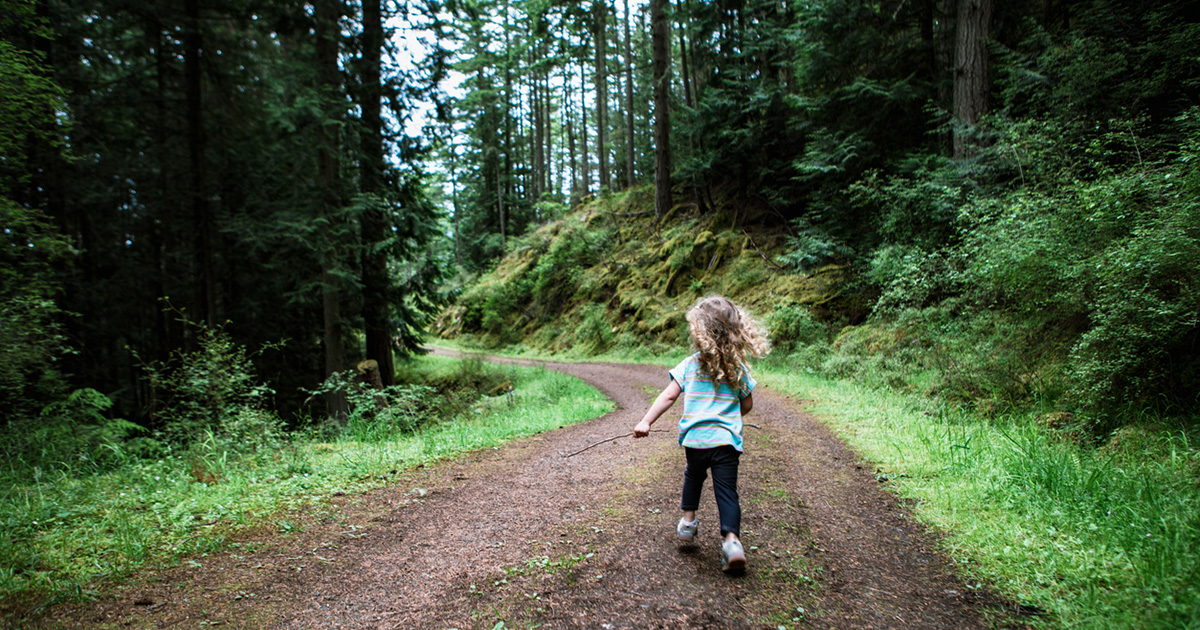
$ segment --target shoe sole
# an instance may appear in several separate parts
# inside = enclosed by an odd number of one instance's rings
[[[732,554],[723,564],[722,571],[725,572],[734,572],[743,571],[746,566],[746,559],[744,554]]]
[[[677,532],[677,537],[679,541],[686,542],[694,542],[694,535],[690,535],[684,534]]]

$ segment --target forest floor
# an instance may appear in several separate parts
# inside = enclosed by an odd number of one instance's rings
[[[288,534],[269,526],[239,537],[239,547],[136,577],[100,601],[51,607],[35,626],[59,628],[183,628],[206,627],[303,629],[346,628],[795,628],[979,628],[1020,625],[1000,598],[957,577],[952,560],[938,552],[936,541],[883,486],[873,470],[795,400],[760,385],[748,426],[739,479],[748,570],[737,576],[720,572],[718,522],[709,482],[700,508],[701,531],[694,545],[675,540],[683,460],[672,431],[672,409],[646,440],[619,439],[569,457],[565,456],[601,439],[630,432],[667,379],[664,369],[646,366],[587,363],[545,365],[585,380],[618,403],[617,410],[599,419],[402,473],[386,486],[357,496],[330,496],[328,508],[291,516]]]

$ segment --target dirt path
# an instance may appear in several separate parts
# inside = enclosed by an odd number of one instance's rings
[[[629,432],[667,376],[661,368],[607,364],[549,364],[551,368],[581,377],[618,403],[618,409],[602,418],[397,476],[389,486],[355,497],[332,497],[328,508],[308,514],[302,531],[282,536],[272,531],[251,537],[241,548],[188,563],[126,588],[117,598],[88,605],[59,607],[43,623],[48,627],[208,627],[305,629],[332,628],[496,628],[647,628],[986,628],[981,614],[997,615],[998,603],[965,588],[924,533],[839,439],[787,398],[760,387],[748,430],[740,480],[749,566],[744,576],[730,577],[719,572],[717,520],[709,484],[700,509],[702,528],[696,545],[680,546],[673,537],[683,462],[672,434],[656,433],[643,440],[621,439],[567,459],[562,456],[602,438]],[[667,416],[655,428],[674,424]]]

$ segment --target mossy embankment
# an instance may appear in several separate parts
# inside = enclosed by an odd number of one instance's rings
[[[435,323],[435,334],[490,349],[520,343],[535,350],[579,355],[647,353],[659,355],[686,343],[685,309],[700,296],[716,293],[732,296],[756,314],[765,315],[786,307],[800,307],[843,322],[864,315],[862,302],[842,293],[849,269],[835,262],[803,274],[778,263],[776,257],[785,252],[790,233],[786,227],[763,227],[745,218],[751,211],[737,208],[732,200],[718,210],[703,215],[684,204],[657,222],[654,218],[652,189],[642,188],[590,198],[570,212],[510,242],[507,255],[469,286]]]

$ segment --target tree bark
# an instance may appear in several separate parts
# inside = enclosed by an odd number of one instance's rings
[[[503,152],[503,166],[502,177],[498,177],[498,185],[500,192],[498,197],[501,234],[502,245],[505,239],[503,200],[504,195],[512,193],[513,179],[512,170],[512,160],[514,152],[512,126],[513,81],[512,76],[512,59],[509,52],[511,45],[509,29],[509,2],[505,0],[503,6],[504,58],[504,96],[501,114],[503,119],[503,140],[499,145]]]
[[[989,73],[988,43],[994,0],[959,0],[956,25],[954,104],[954,116],[960,127],[954,138],[954,157],[959,158],[970,157],[974,152],[973,145],[963,132],[968,128],[975,126],[988,108],[988,97],[990,88]]]
[[[634,110],[633,65],[631,47],[631,27],[632,17],[630,13],[629,0],[624,0],[624,11],[625,15],[624,28],[625,84],[626,100],[625,106],[626,112],[626,182],[627,188],[632,188],[635,184],[635,162],[634,139],[635,127]]]
[[[200,9],[198,0],[184,0],[185,17],[184,42],[184,67],[187,135],[188,141],[190,176],[189,194],[193,218],[194,256],[199,294],[196,306],[200,312],[200,319],[212,325],[217,325],[216,289],[212,235],[212,222],[206,189],[206,166],[205,159],[206,147],[203,114],[202,54],[203,38],[200,29]]]
[[[953,108],[954,74],[954,22],[956,15],[956,0],[933,0],[934,6],[933,50],[934,60],[934,80],[936,91],[936,102],[938,107],[947,112],[952,112]],[[945,155],[953,155],[954,132],[946,130],[938,136]]]
[[[595,40],[596,44],[595,57],[596,117],[596,128],[599,186],[602,189],[610,187],[610,181],[607,156],[607,136],[606,131],[608,114],[607,107],[607,9],[606,0],[597,0],[595,4]]]
[[[576,143],[574,127],[574,110],[573,87],[570,65],[565,68],[567,75],[564,80],[565,86],[565,118],[567,149],[569,163],[570,179],[569,191],[570,205],[574,206],[579,200],[579,175],[576,151]]]
[[[550,88],[549,81],[549,72],[544,70],[542,74],[542,80],[544,135],[545,142],[544,157],[545,167],[544,171],[545,179],[543,188],[545,192],[551,193],[556,195],[557,191],[554,182],[554,140],[553,109],[554,95]]]
[[[656,221],[660,220],[672,208],[670,130],[670,58],[669,43],[670,29],[665,10],[666,0],[650,0],[652,39],[654,111],[655,167],[655,211]]]
[[[362,128],[360,166],[360,191],[373,199],[364,211],[360,224],[363,249],[361,275],[366,358],[376,362],[384,386],[394,385],[394,368],[392,337],[390,325],[388,258],[384,244],[388,238],[388,223],[384,210],[384,132],[381,114],[382,87],[381,80],[382,51],[384,40],[381,0],[362,0],[362,48],[360,102]]]
[[[320,245],[322,252],[323,317],[324,323],[325,377],[344,370],[344,353],[340,307],[341,293],[336,271],[339,265],[337,246],[333,235],[326,235],[325,242]],[[326,99],[340,88],[338,72],[340,0],[315,0],[314,9],[318,93]],[[332,215],[340,205],[338,186],[339,156],[339,141],[335,125],[327,118],[336,118],[340,114],[330,104],[325,111],[326,118],[318,128],[317,165],[321,212]],[[332,417],[343,420],[349,415],[345,392],[332,392],[326,395],[327,412]]]
[[[582,189],[581,191],[583,196],[590,194],[591,173],[590,168],[590,163],[588,155],[587,111],[586,98],[586,71],[581,67],[580,78],[580,117],[579,132],[581,141]]]
[[[696,99],[690,76],[688,49],[685,36],[686,27],[682,22],[679,27],[678,37],[680,49],[681,75],[684,93],[684,104],[695,107]]]
[[[530,101],[531,145],[530,149],[532,154],[530,162],[532,179],[532,187],[531,201],[535,203],[540,197],[543,187],[544,176],[543,135],[543,126],[540,83],[536,69],[530,72]],[[530,63],[536,62],[536,55],[531,51]]]

